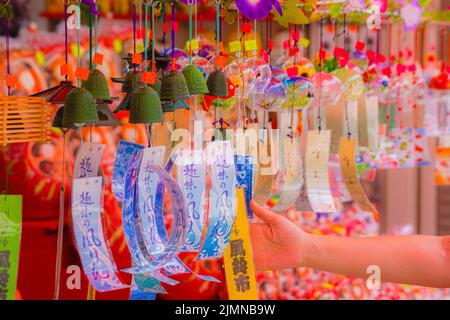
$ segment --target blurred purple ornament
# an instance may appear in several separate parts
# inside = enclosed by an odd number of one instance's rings
[[[281,5],[278,0],[236,0],[235,2],[238,9],[241,14],[247,18],[252,19],[262,19],[267,17],[270,13],[273,6],[277,10],[280,15],[282,15],[282,10]]]

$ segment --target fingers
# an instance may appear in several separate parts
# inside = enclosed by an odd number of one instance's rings
[[[264,208],[259,205],[253,200],[252,200],[250,204],[250,206],[254,214],[268,224],[272,225],[278,223],[279,219],[279,216],[268,209]]]

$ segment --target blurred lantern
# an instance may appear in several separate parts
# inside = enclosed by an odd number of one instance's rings
[[[248,98],[252,84],[255,79],[255,72],[245,64],[241,64],[237,59],[231,62],[225,66],[223,70],[229,80],[235,85],[236,89],[236,95],[239,97]]]
[[[287,96],[283,107],[288,109],[301,110],[308,108],[314,100],[315,94],[315,89],[313,83],[308,78],[302,77],[294,77],[285,79],[285,82],[287,90]]]
[[[312,82],[317,93],[318,97],[315,101],[315,105],[321,104],[324,105],[333,105],[337,103],[342,95],[343,87],[342,83],[339,78],[332,74],[321,72],[317,72],[312,78]]]
[[[343,93],[347,100],[354,101],[358,99],[362,94],[364,90],[364,83],[361,76],[357,73],[349,69],[345,68],[339,68],[331,73],[336,76],[344,84]]]
[[[254,71],[255,77],[251,84],[250,91],[253,93],[264,92],[264,91],[271,81],[272,77],[272,73],[271,70],[270,65],[265,62],[265,61],[257,57],[253,57],[246,60],[245,63],[248,67]]]
[[[264,92],[265,93],[256,93],[254,96],[254,104],[256,109],[264,111],[273,111],[277,110],[285,103],[286,95],[286,89],[283,83],[274,79],[273,79]]]

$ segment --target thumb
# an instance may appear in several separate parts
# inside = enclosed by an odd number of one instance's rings
[[[268,209],[262,207],[253,200],[252,200],[250,204],[250,206],[254,214],[268,224],[274,225],[275,224],[279,222],[279,216]]]

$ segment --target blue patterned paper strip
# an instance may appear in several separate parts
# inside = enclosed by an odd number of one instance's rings
[[[235,216],[236,180],[236,172],[232,147],[230,141],[215,141],[207,144],[208,164],[211,169],[211,181],[212,185],[210,194],[209,217],[209,223],[204,243],[198,256],[197,259],[214,258],[221,258],[227,246],[234,221]]]
[[[253,171],[253,161],[252,156],[244,155],[235,155],[236,171],[237,180],[236,187],[244,190],[245,201],[246,205],[246,210],[248,219],[253,219],[253,213],[250,207],[250,202],[252,198]]]
[[[140,145],[130,142],[124,141],[120,141],[114,161],[114,166],[112,180],[112,190],[114,195],[118,201],[122,202],[124,198],[124,193],[125,177],[129,163],[130,159],[135,151],[144,149],[144,147]]]

